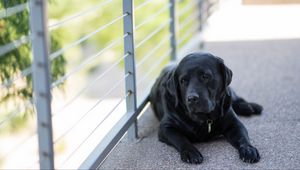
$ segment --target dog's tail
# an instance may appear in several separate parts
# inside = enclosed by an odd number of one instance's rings
[[[248,102],[241,98],[237,99],[239,100],[233,101],[232,105],[233,109],[236,113],[237,114],[243,116],[260,115],[262,113],[263,107],[260,105],[256,103],[252,103]]]

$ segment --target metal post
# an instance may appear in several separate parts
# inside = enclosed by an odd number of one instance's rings
[[[171,54],[171,59],[172,61],[176,60],[177,56],[177,44],[176,39],[177,35],[176,28],[177,23],[176,10],[176,0],[170,0],[170,19],[171,17],[170,27],[171,39],[170,37],[171,51],[172,49]]]
[[[128,55],[125,59],[125,74],[130,73],[130,74],[126,79],[126,93],[131,93],[126,99],[127,114],[128,113],[135,113],[137,109],[136,93],[136,89],[135,68],[135,61],[134,40],[134,25],[133,0],[123,0],[123,14],[127,14],[124,18],[123,24],[124,30],[124,34],[128,34],[129,35],[124,38],[124,55],[128,54]],[[127,132],[128,139],[133,140],[137,138],[137,124],[136,119],[133,124],[130,127]]]
[[[47,14],[46,7],[47,1],[43,0],[30,0],[30,21],[32,41],[33,57],[33,86],[34,92],[35,102],[37,113],[37,125],[39,148],[39,155],[40,169],[54,169],[54,162],[53,141],[52,132],[51,109],[51,104],[50,81],[49,65],[48,56],[48,41],[47,18]]]
[[[205,15],[203,11],[203,7],[204,1],[202,0],[196,0],[199,2],[197,3],[198,5],[199,16],[198,14],[199,18],[199,23],[200,23],[199,27],[199,31],[202,31],[205,21],[204,19]]]

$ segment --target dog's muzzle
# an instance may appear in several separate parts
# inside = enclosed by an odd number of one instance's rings
[[[213,111],[215,107],[215,104],[207,99],[200,98],[198,94],[194,93],[193,93],[188,96],[187,97],[187,106],[189,111],[193,113],[209,113]]]

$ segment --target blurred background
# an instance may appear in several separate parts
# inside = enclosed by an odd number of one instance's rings
[[[56,168],[78,168],[114,125],[126,112],[126,105],[125,100],[128,95],[125,89],[125,79],[128,75],[124,70],[124,47],[123,38],[127,36],[123,31],[123,12],[122,1],[114,0],[88,0],[84,1],[76,0],[47,0],[47,20],[49,39],[49,56],[51,79],[53,138]],[[0,5],[0,105],[0,169],[35,169],[39,167],[37,131],[36,126],[37,118],[34,105],[32,81],[32,60],[30,27],[29,20],[30,6],[28,0],[1,0]],[[295,39],[300,37],[300,0],[225,0],[215,1],[177,0],[176,5],[176,30],[178,58],[190,51],[200,50],[204,42],[219,42],[249,40]],[[134,0],[134,18],[135,26],[134,35],[135,49],[137,101],[138,105],[144,100],[157,76],[163,67],[170,62],[172,47],[170,41],[172,34],[170,30],[170,4],[168,0]]]
[[[54,0],[48,0],[47,5],[49,41],[51,79],[53,135],[55,155],[55,166],[62,168],[77,168],[116,122],[127,111],[124,100],[125,92],[125,79],[126,75],[124,71],[124,47],[123,40],[125,36],[123,30],[123,12],[122,1],[114,0],[91,0],[83,2],[79,0],[62,1]],[[0,43],[1,47],[0,68],[1,97],[0,110],[0,134],[1,138],[0,145],[0,167],[5,169],[9,168],[38,168],[38,152],[36,123],[37,119],[34,104],[32,82],[32,59],[30,29],[30,1],[24,0],[13,1],[1,0],[0,7]],[[169,1],[149,0],[135,0],[134,4],[136,77],[137,95],[137,102],[141,104],[162,67],[170,61],[170,22],[169,15],[170,5]],[[187,42],[200,28],[200,16],[198,10],[199,1],[190,0],[178,1],[178,22],[179,48],[183,47]],[[105,119],[104,123],[99,126],[99,122]]]

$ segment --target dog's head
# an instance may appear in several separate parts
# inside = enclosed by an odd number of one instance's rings
[[[229,95],[227,91],[228,87],[231,82],[232,76],[232,71],[227,67],[225,65],[222,59],[207,53],[192,53],[183,58],[167,81],[167,89],[171,95],[175,98],[175,105],[181,105],[185,107],[189,114],[189,115],[193,117],[198,115],[210,113],[215,110],[216,106],[221,106],[221,109],[228,109],[230,104],[225,97]]]

